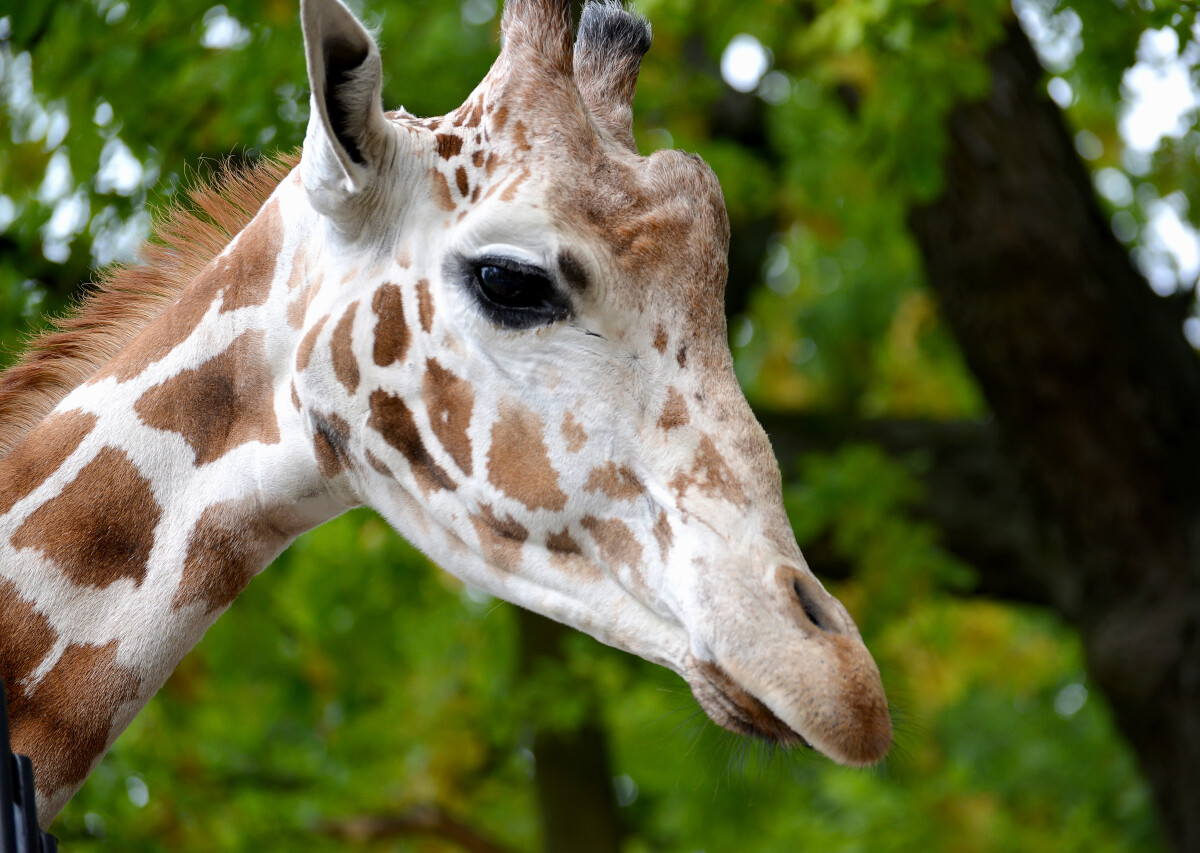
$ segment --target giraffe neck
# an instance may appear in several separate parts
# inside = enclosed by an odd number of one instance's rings
[[[306,209],[286,202],[300,189],[286,180],[247,228],[183,290],[177,302],[155,319],[89,381],[72,392],[0,462],[0,675],[7,684],[14,751],[32,756],[38,774],[39,814],[45,824],[70,797],[105,751],[234,597],[300,533],[345,510],[352,499],[331,489],[324,472],[333,449],[317,440],[295,404],[290,379],[314,282],[306,282],[302,252],[283,211]]]

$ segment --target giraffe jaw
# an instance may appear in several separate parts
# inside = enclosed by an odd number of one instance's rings
[[[892,726],[878,673],[868,655],[869,667],[854,667],[835,682],[843,682],[840,689],[827,683],[802,684],[798,690],[783,689],[779,678],[737,677],[737,666],[699,659],[689,654],[684,676],[699,704],[715,723],[738,734],[756,737],[785,747],[802,746],[818,751],[840,764],[853,767],[873,766],[884,758],[892,745]],[[831,648],[832,657],[843,658],[843,653]]]
[[[812,747],[808,741],[781,719],[765,704],[738,684],[716,663],[699,661],[690,657],[685,676],[697,701],[713,722],[737,734],[755,737],[787,747],[795,746]]]

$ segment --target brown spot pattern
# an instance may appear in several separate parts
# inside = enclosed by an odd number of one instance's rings
[[[365,449],[365,456],[368,463],[376,472],[386,477],[394,478],[394,475],[390,468],[369,449]]]
[[[676,359],[678,365],[681,369],[686,367],[687,359],[687,347],[686,344],[681,346],[677,352]]]
[[[577,452],[586,444],[588,437],[582,426],[574,417],[572,413],[568,411],[565,415],[560,430],[567,441],[567,450],[573,453]]]
[[[462,138],[453,134],[438,134],[435,136],[438,156],[443,159],[449,159],[457,155],[461,152],[463,144]]]
[[[221,278],[212,272],[213,267],[211,263],[181,294],[176,302],[153,321],[106,366],[94,374],[93,382],[111,375],[124,382],[138,376],[150,365],[160,360],[187,339],[199,324],[220,292]]]
[[[653,533],[657,542],[664,564],[667,560],[673,543],[673,533],[666,511],[660,511],[657,517],[653,529]]]
[[[40,424],[19,444],[0,460],[0,515],[6,514],[20,500],[40,486],[77,448],[82,441],[95,427],[97,417],[87,413],[72,411],[49,416]]]
[[[551,565],[561,571],[567,572],[581,580],[594,581],[604,577],[603,570],[583,555],[582,547],[570,533],[569,529],[565,528],[559,532],[547,534],[545,543]]]
[[[387,366],[404,360],[410,341],[410,333],[404,316],[403,291],[398,285],[388,283],[381,286],[375,293],[372,300],[372,308],[378,318],[375,329],[373,356],[375,364],[379,366]]]
[[[463,166],[459,166],[456,170],[455,176],[456,180],[456,185],[460,195],[465,198],[468,194],[470,190],[470,186],[466,170]]]
[[[319,273],[303,287],[288,304],[286,314],[288,325],[297,330],[302,327],[306,316],[308,307],[314,295],[319,288],[322,280],[322,275]]]
[[[376,390],[369,396],[370,413],[367,426],[377,431],[387,443],[402,454],[408,461],[418,486],[426,495],[435,490],[454,491],[457,486],[431,456],[424,445],[410,410],[401,398],[383,390]]]
[[[631,468],[623,465],[619,466],[615,463],[610,461],[601,466],[597,466],[590,471],[588,480],[584,487],[586,491],[603,493],[609,498],[626,501],[636,499],[643,491],[643,484]]]
[[[307,369],[316,345],[317,340],[329,316],[325,315],[318,320],[303,337],[298,347],[296,357],[296,365],[297,371],[302,372]]]
[[[671,387],[661,416],[658,421],[658,426],[664,430],[669,430],[687,425],[690,419],[685,399],[676,388]]]
[[[161,512],[152,492],[150,483],[124,453],[107,446],[57,495],[29,515],[10,540],[14,547],[36,549],[53,562],[74,584],[104,588],[124,576],[140,584],[145,576],[147,562]]]
[[[108,746],[115,709],[137,696],[140,680],[133,671],[116,663],[118,642],[114,640],[106,645],[70,645],[47,674],[27,693],[15,689],[8,695],[13,751],[33,757],[38,790],[47,793],[66,787],[75,787],[83,780],[94,762]]]
[[[423,331],[428,334],[432,331],[434,309],[429,280],[420,278],[416,286],[417,291],[419,322]]]
[[[469,476],[473,473],[472,447],[468,432],[473,411],[474,395],[471,385],[452,372],[445,369],[434,359],[427,359],[425,372],[422,383],[422,398],[435,436],[461,470]]]
[[[521,171],[507,181],[502,192],[500,193],[499,200],[503,202],[511,202],[516,196],[517,192],[521,185],[530,175],[529,169],[522,167]]]
[[[4,680],[10,695],[19,692],[21,683],[32,673],[51,650],[57,636],[46,617],[38,612],[34,604],[21,598],[15,586],[0,576],[0,641],[0,679]]]
[[[225,282],[221,309],[223,313],[241,308],[262,305],[268,297],[278,257],[282,249],[283,231],[278,199],[271,199],[238,238],[237,245],[233,251],[218,260],[217,272]]]
[[[355,392],[360,380],[359,366],[353,351],[353,326],[358,302],[354,301],[348,308],[337,324],[331,338],[331,352],[333,369],[336,377],[346,388],[351,395]]]
[[[262,305],[268,297],[278,257],[282,248],[282,228],[278,200],[269,201],[243,231],[234,250],[209,262],[183,291],[175,303],[152,321],[107,367],[98,372],[96,379],[111,375],[126,382],[143,372],[146,367],[158,361],[188,338],[199,324],[215,300],[220,296],[222,313],[240,308]]]
[[[745,493],[742,485],[718,450],[710,436],[703,435],[694,454],[692,468],[687,472],[682,472],[672,479],[671,485],[680,499],[690,487],[695,486],[704,494],[711,497],[720,497],[736,505],[743,505],[746,501]]]
[[[207,507],[198,520],[190,536],[180,582],[172,599],[172,607],[176,609],[199,604],[208,612],[225,609],[246,587],[252,578],[280,552],[289,539],[267,516],[251,511],[240,502],[224,502]]]
[[[501,401],[498,407],[497,419],[491,430],[491,444],[488,454],[489,481],[500,491],[519,501],[531,510],[539,508],[560,511],[566,506],[567,496],[559,487],[558,476],[550,460],[543,436],[544,426],[537,414],[520,404],[512,401]]]
[[[642,547],[628,526],[620,519],[602,519],[586,515],[579,524],[591,535],[597,546],[601,557],[611,569],[623,565],[634,569],[640,565],[642,557]]]
[[[345,461],[347,454],[346,448],[350,435],[350,425],[340,416],[333,412],[325,415],[313,414],[314,432],[314,451],[322,477],[331,478],[337,476],[345,467]]]
[[[225,351],[196,368],[184,371],[145,392],[135,405],[135,411],[148,426],[181,434],[194,451],[196,465],[213,462],[238,446],[254,441],[274,445],[281,440],[274,410],[272,377],[267,366],[263,331],[248,331],[239,336]]]
[[[497,516],[490,505],[482,504],[479,513],[470,517],[480,541],[484,555],[490,565],[503,571],[512,571],[519,567],[522,546],[529,536],[526,528],[511,518]]]
[[[449,212],[455,210],[455,204],[451,195],[450,188],[446,176],[439,170],[436,167],[431,170],[431,179],[433,198],[437,205],[443,210]]]
[[[562,531],[549,534],[546,538],[546,548],[554,554],[573,556],[582,556],[582,551],[581,547],[570,534],[568,529],[564,528]]]
[[[665,328],[661,324],[657,326],[653,344],[654,348],[661,354],[665,353],[669,340],[668,335]]]

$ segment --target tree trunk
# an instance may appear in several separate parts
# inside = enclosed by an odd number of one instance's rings
[[[1113,235],[1058,110],[1040,93],[1041,69],[1025,36],[1014,23],[991,56],[992,92],[985,101],[958,107],[949,118],[950,147],[945,164],[945,187],[939,199],[911,210],[910,224],[922,251],[929,280],[993,411],[1003,442],[1039,509],[1040,535],[1067,560],[1044,565],[1042,579],[1052,605],[1082,632],[1091,677],[1106,695],[1152,786],[1168,836],[1178,851],[1200,851],[1200,578],[1200,363],[1182,335],[1180,301],[1155,297]]]
[[[589,707],[581,724],[571,729],[549,728],[540,721],[535,721],[533,749],[535,764],[535,783],[540,809],[545,853],[620,853],[620,832],[604,727],[597,717],[598,703],[589,698]],[[561,645],[572,629],[522,608],[518,613],[521,670],[527,675],[533,673],[541,660],[561,665],[563,657]],[[579,684],[577,689],[590,697],[591,685]]]

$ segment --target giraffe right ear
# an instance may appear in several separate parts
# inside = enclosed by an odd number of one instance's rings
[[[382,67],[377,42],[340,0],[301,0],[301,15],[310,88],[310,115],[301,162],[301,178],[316,210],[347,225],[347,203],[371,182],[386,157],[388,144],[395,142],[381,107]]]

